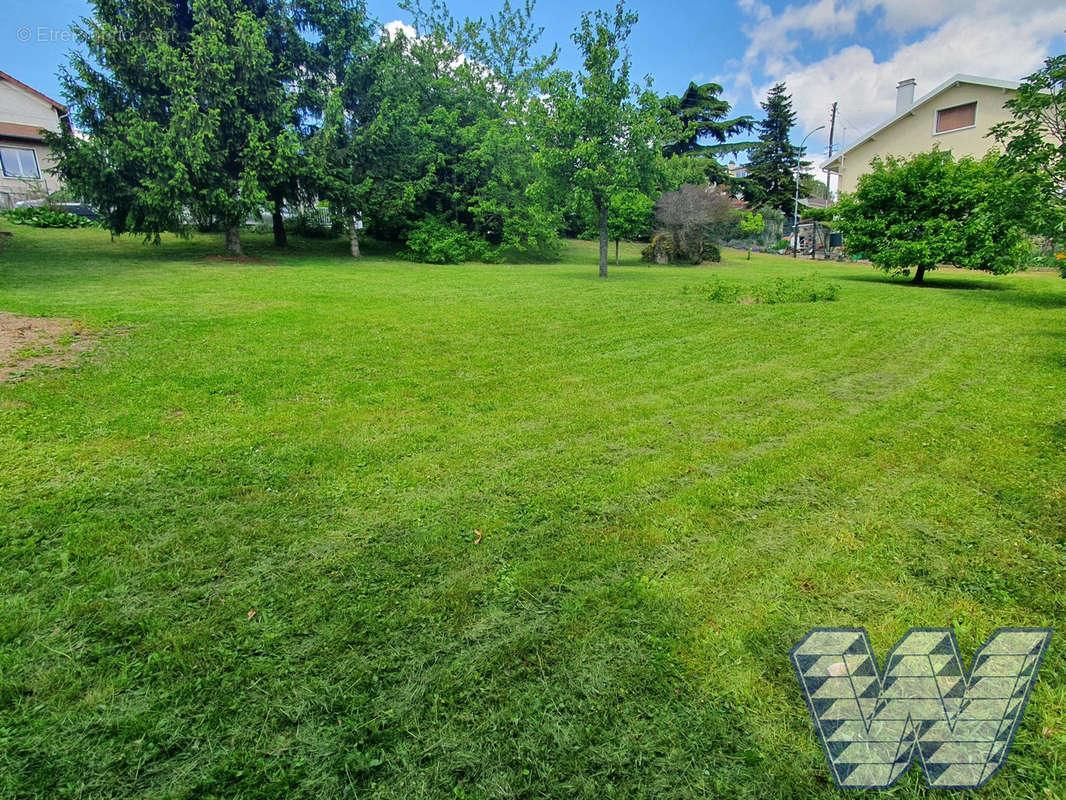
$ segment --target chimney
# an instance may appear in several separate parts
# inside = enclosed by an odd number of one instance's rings
[[[897,115],[909,110],[914,105],[914,98],[916,82],[912,77],[899,82],[897,85],[896,110]]]

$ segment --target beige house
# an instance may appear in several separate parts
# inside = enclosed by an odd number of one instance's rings
[[[59,131],[61,126],[70,126],[66,107],[0,70],[0,209],[8,208],[20,200],[38,198],[61,188],[61,181],[47,172],[54,164],[49,147],[43,141],[41,130]]]
[[[913,79],[902,80],[897,87],[896,113],[891,119],[863,136],[822,165],[822,169],[838,174],[838,192],[853,192],[861,176],[871,171],[871,161],[876,157],[906,157],[938,148],[952,153],[957,158],[965,156],[981,157],[997,145],[988,134],[993,126],[1010,118],[1010,112],[1003,106],[1017,91],[1019,82],[957,74],[918,100],[914,99],[916,85]]]

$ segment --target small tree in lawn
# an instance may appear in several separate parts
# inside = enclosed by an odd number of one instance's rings
[[[849,252],[865,256],[884,271],[907,275],[914,268],[914,283],[921,283],[927,271],[944,264],[1001,274],[1013,272],[1030,252],[1026,231],[1032,216],[1034,197],[1032,182],[1005,171],[998,156],[992,154],[981,160],[965,158],[955,162],[949,152],[933,151],[905,160],[893,158],[873,161],[873,171],[860,178],[855,194],[845,195],[835,209]]]
[[[572,38],[584,56],[583,69],[577,76],[564,72],[552,73],[545,85],[550,113],[544,124],[545,164],[572,191],[580,192],[594,208],[599,236],[599,275],[607,278],[611,199],[628,189],[646,190],[651,188],[663,133],[663,114],[658,97],[648,89],[635,98],[630,81],[630,57],[624,45],[638,17],[619,1],[613,13],[600,11],[585,13]]]
[[[616,193],[611,199],[609,223],[610,236],[615,240],[615,263],[619,265],[619,248],[621,240],[631,241],[639,237],[647,235],[650,231],[653,220],[654,201],[644,193],[634,189],[625,189]]]
[[[744,214],[739,223],[741,231],[753,237],[757,237],[761,235],[765,228],[765,222],[762,213],[748,211]],[[749,240],[747,248],[747,259],[750,260],[752,245]]]
[[[999,124],[992,129],[992,134],[999,143],[1005,146],[1005,166],[1036,179],[1044,202],[1039,205],[1035,228],[1066,248],[1066,53],[1046,60],[1042,69],[1026,78],[1019,87],[1016,95],[1004,104],[1012,113],[1013,119]],[[1062,274],[1066,278],[1066,261],[1061,264]]]

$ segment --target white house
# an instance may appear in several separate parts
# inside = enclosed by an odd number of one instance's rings
[[[902,80],[897,87],[896,113],[893,117],[864,135],[822,165],[822,169],[839,175],[838,192],[853,192],[861,176],[871,171],[871,162],[876,157],[896,156],[904,158],[936,148],[952,152],[956,158],[967,156],[982,157],[997,145],[989,135],[992,126],[1012,118],[1004,103],[1013,97],[1020,84],[1015,81],[957,74],[915,101],[916,84],[913,79]]]
[[[54,164],[50,149],[43,141],[42,130],[58,132],[61,126],[70,126],[66,107],[0,70],[0,208],[8,208],[20,200],[40,197],[62,188],[60,180],[47,172]]]

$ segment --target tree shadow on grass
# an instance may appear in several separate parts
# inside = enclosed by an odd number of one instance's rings
[[[918,284],[912,282],[911,278],[888,275],[883,273],[874,273],[865,275],[847,275],[835,276],[840,280],[870,283],[893,284],[903,288],[922,289],[984,290],[997,291],[1010,291],[1010,287],[995,283],[990,279],[931,275],[927,274],[923,282]]]
[[[903,288],[918,290],[944,290],[969,291],[982,290],[989,293],[983,296],[1008,304],[1023,308],[1052,309],[1066,308],[1066,291],[1058,291],[1054,288],[1032,288],[1002,282],[996,277],[973,277],[954,275],[927,275],[923,283],[915,284],[908,278],[875,273],[867,275],[845,275],[837,276],[838,280],[868,283],[893,284]]]

